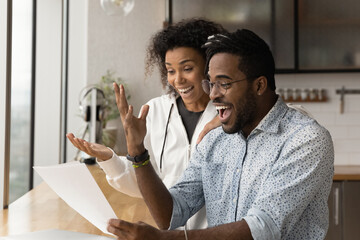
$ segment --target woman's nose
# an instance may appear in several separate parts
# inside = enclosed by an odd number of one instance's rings
[[[177,73],[175,79],[175,83],[180,84],[184,82],[186,80],[182,77],[184,76],[180,73]]]

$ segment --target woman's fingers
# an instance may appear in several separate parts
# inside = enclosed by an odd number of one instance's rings
[[[100,144],[87,142],[87,141],[83,139],[77,138],[71,133],[70,133],[66,135],[67,137],[75,147],[89,155],[97,158],[104,161],[109,159],[113,156],[113,152],[105,146]]]
[[[204,128],[200,133],[197,140],[196,144],[199,144],[205,135],[207,134],[208,130]]]
[[[67,137],[70,141],[76,148],[80,149],[80,147],[77,142],[76,140],[75,142],[75,136],[71,133],[69,133],[66,135]]]
[[[140,119],[142,120],[146,120],[147,115],[149,111],[149,105],[143,105],[141,109]]]
[[[93,156],[97,157],[94,155],[97,155],[96,152],[95,153],[92,147],[92,146],[93,145],[88,142],[84,141],[83,144],[85,148],[87,153],[92,156]]]
[[[68,139],[73,138],[75,137],[73,134],[73,133],[70,133],[66,134],[67,138],[70,138]]]
[[[126,115],[128,112],[128,103],[126,99],[125,91],[123,85],[118,86],[116,83],[113,84],[114,88],[115,94],[117,106],[122,119],[124,119]]]
[[[128,106],[128,111],[126,115],[125,116],[125,122],[128,126],[129,124],[131,125],[133,118],[133,106],[131,105]]]
[[[79,149],[87,153],[86,147],[84,145],[84,140],[78,138],[74,138],[75,143],[76,142]]]
[[[203,138],[207,133],[213,129],[217,128],[217,127],[221,126],[221,122],[218,116],[215,116],[212,120],[205,125],[204,128],[199,135],[197,140],[197,144],[199,144]]]

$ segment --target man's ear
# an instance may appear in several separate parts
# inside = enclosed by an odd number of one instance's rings
[[[256,79],[255,79],[253,83],[254,83],[254,90],[258,96],[263,95],[265,92],[267,88],[267,78],[265,76],[261,76]]]

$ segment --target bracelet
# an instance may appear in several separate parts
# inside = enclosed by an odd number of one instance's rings
[[[150,160],[149,156],[148,159],[141,163],[137,164],[133,164],[131,165],[135,168],[137,168],[148,165],[150,161]]]
[[[134,163],[135,164],[137,164],[142,163],[148,159],[149,155],[148,151],[146,148],[145,150],[141,155],[137,155],[133,157],[128,154],[127,154],[126,158],[128,158],[126,159]]]

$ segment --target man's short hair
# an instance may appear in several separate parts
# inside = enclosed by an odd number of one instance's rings
[[[267,79],[269,88],[274,91],[276,89],[274,76],[275,72],[275,65],[273,56],[269,47],[266,42],[253,32],[247,29],[241,29],[231,33],[223,33],[210,36],[204,46],[206,50],[207,57],[206,70],[207,73],[210,59],[217,53],[230,53],[239,56],[239,70],[244,73],[249,80],[253,80],[261,76],[265,76]]]

